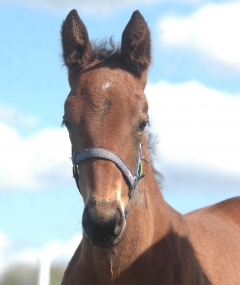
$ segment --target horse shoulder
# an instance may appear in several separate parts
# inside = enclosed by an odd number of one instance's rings
[[[240,196],[228,199],[207,207],[197,210],[191,212],[185,215],[186,219],[191,223],[191,220],[196,221],[194,220],[198,220],[200,224],[205,225],[208,229],[208,225],[209,227],[211,223],[219,222],[220,221],[223,226],[225,225],[229,227],[236,227],[240,228]],[[214,229],[215,225],[221,231],[221,225],[217,224],[215,224]]]
[[[210,210],[217,213],[223,217],[225,217],[230,220],[234,223],[240,227],[240,196],[232,198],[231,198],[218,203],[209,208],[211,209]]]
[[[202,266],[203,270],[213,284],[221,285],[230,284],[235,285],[240,284],[240,197],[236,197],[221,202],[189,213],[184,216],[189,225],[190,233],[189,238],[195,250],[197,258]]]

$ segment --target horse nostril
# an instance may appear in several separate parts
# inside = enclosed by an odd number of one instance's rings
[[[115,216],[116,225],[114,230],[114,234],[117,235],[119,235],[121,233],[123,222],[123,216],[122,212],[120,208],[117,208],[117,210]]]

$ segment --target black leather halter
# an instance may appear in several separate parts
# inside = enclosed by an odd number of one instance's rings
[[[133,195],[136,186],[138,181],[146,175],[142,173],[142,160],[146,160],[142,155],[142,144],[141,142],[139,149],[136,160],[134,173],[133,174],[126,164],[117,154],[112,151],[102,148],[97,147],[89,148],[83,150],[79,152],[75,152],[72,148],[73,176],[80,193],[81,193],[80,187],[78,183],[79,179],[78,164],[86,160],[93,158],[99,158],[111,161],[121,170],[129,186],[129,202],[126,208],[125,213],[126,218],[130,213],[129,209],[130,205],[130,201]]]

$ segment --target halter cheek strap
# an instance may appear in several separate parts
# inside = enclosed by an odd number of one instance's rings
[[[80,163],[91,158],[99,158],[108,160],[113,162],[122,172],[129,186],[129,199],[130,199],[125,211],[125,218],[130,214],[129,207],[130,209],[130,201],[133,195],[136,186],[138,181],[146,175],[142,173],[142,160],[146,160],[142,155],[142,144],[141,142],[136,160],[135,169],[133,175],[132,173],[124,161],[115,153],[109,150],[102,148],[94,147],[85,149],[79,152],[76,152],[72,149],[73,176],[75,179],[76,184],[81,194],[81,191],[78,183],[79,179],[78,167],[76,166]]]

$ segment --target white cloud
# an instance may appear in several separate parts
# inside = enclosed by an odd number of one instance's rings
[[[7,240],[6,236],[0,231],[0,275],[3,274],[6,269],[14,265],[19,264],[30,264],[36,266],[41,266],[41,262],[46,263],[50,266],[50,264],[56,263],[67,264],[73,255],[79,244],[83,236],[80,234],[74,236],[69,240],[65,242],[59,241],[51,241],[41,248],[27,248],[19,250],[13,247],[11,243]]]
[[[0,122],[1,143],[0,154],[0,190],[13,189],[27,189],[31,190],[40,189],[55,185],[61,185],[65,183],[68,183],[71,178],[71,164],[70,159],[71,148],[66,129],[45,129],[27,138],[20,137],[16,130]]]
[[[161,2],[166,2],[170,0],[111,0],[87,0],[89,1],[81,0],[71,0],[67,1],[61,0],[56,1],[52,0],[11,0],[12,2],[41,7],[65,11],[69,11],[74,8],[86,13],[91,14],[105,15],[114,10],[121,8],[125,8],[137,6],[138,7],[142,5],[147,6],[155,4]],[[191,4],[195,4],[204,1],[202,0],[171,0],[171,2],[187,3]],[[5,0],[0,0],[0,2],[3,1]]]
[[[191,181],[195,179],[195,186],[198,182],[198,179],[204,180],[216,188],[222,180],[227,183],[235,181],[233,187],[240,185],[240,111],[240,96],[233,97],[229,95],[207,88],[195,82],[190,82],[185,84],[173,85],[166,83],[161,83],[147,87],[146,94],[147,92],[152,118],[153,128],[160,136],[160,164],[163,174],[170,173],[178,175],[185,175],[185,189]]]
[[[21,112],[17,109],[11,106],[5,105],[4,106],[1,102],[0,107],[0,122],[4,123],[7,125],[15,125],[22,124],[27,126],[32,127],[36,126],[38,124],[38,120],[34,116],[25,114]]]
[[[56,262],[68,262],[73,255],[78,246],[79,245],[82,238],[82,235],[79,234],[72,237],[69,241],[65,242],[57,241],[52,241],[48,243],[42,251],[43,255],[48,257],[51,261]]]
[[[3,233],[3,232],[0,231],[0,247],[1,249],[7,247],[9,243],[9,242],[7,238]]]
[[[7,264],[21,263],[38,264],[39,261],[44,260],[49,263],[56,262],[67,263],[73,255],[79,244],[83,236],[79,234],[74,236],[68,241],[64,242],[56,240],[54,241],[50,241],[42,248],[28,248],[19,251],[15,251],[8,259]]]
[[[230,3],[214,5],[213,4],[205,6],[191,15],[184,17],[180,17],[171,15],[161,20],[159,24],[159,28],[161,32],[161,36],[160,40],[162,45],[188,48],[196,50],[208,55],[221,62],[235,67],[240,68],[240,58],[239,54],[240,48],[240,39],[239,35],[240,25],[240,19],[239,15],[240,7],[240,1]]]
[[[86,13],[93,14],[103,15],[107,14],[113,10],[124,7],[130,7],[136,4],[140,5],[142,4],[149,5],[153,3],[157,2],[157,0],[120,0],[122,1],[114,0],[104,0],[100,1],[96,0],[82,1],[84,0],[71,0],[67,1],[61,0],[56,1],[52,0],[38,0],[34,1],[30,0],[12,0],[12,2],[20,3],[26,5],[38,6],[40,7],[54,9],[58,10],[69,11],[74,8]]]

